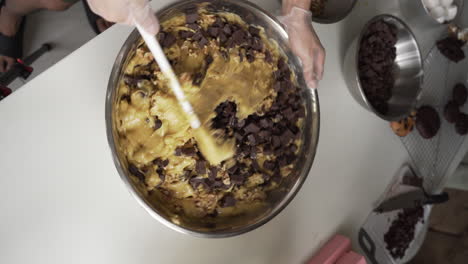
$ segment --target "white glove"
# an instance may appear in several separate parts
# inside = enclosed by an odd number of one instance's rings
[[[279,17],[279,19],[285,26],[288,34],[290,47],[295,54],[301,59],[304,78],[308,86],[313,89],[317,88],[318,82],[322,79],[325,59],[325,51],[312,26],[312,13],[309,11],[295,6],[291,8],[289,13],[284,16]]]
[[[149,33],[155,35],[159,30],[159,23],[152,9],[149,4],[148,0],[88,0],[90,8],[96,13],[108,21],[132,25],[139,24]]]

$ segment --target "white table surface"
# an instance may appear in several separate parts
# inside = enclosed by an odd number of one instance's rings
[[[347,89],[341,69],[346,44],[365,22],[377,12],[371,1],[359,1],[356,9],[350,17],[343,22],[332,25],[315,25],[327,52],[325,75],[320,87],[321,125],[320,138],[317,155],[308,179],[292,203],[277,217],[262,227],[245,235],[226,239],[202,239],[180,234],[164,226],[149,216],[130,195],[115,169],[106,138],[104,111],[106,87],[115,57],[132,28],[116,25],[91,41],[49,69],[0,103],[0,263],[188,263],[296,263],[300,263],[332,235],[339,232],[356,239],[357,231],[394,174],[408,157],[399,139],[391,132],[388,124],[365,110],[354,101]],[[273,10],[278,7],[276,1],[258,0],[259,5],[268,2],[266,9]],[[167,0],[152,3],[156,8],[171,2]]]

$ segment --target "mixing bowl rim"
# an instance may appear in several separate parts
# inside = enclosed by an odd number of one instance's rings
[[[105,112],[106,127],[107,139],[115,166],[122,180],[133,197],[151,216],[166,226],[181,233],[204,238],[222,238],[236,236],[254,230],[268,222],[281,212],[293,199],[301,188],[309,174],[317,151],[320,127],[320,113],[318,95],[316,90],[307,90],[310,94],[311,114],[312,123],[311,126],[310,153],[306,154],[311,156],[306,159],[304,166],[300,172],[292,187],[276,206],[255,222],[242,226],[238,230],[204,231],[194,230],[174,223],[160,214],[139,192],[134,184],[131,183],[130,176],[124,171],[122,163],[119,158],[115,141],[114,136],[112,112],[113,108],[113,97],[118,88],[122,70],[128,54],[139,37],[138,33],[135,29],[130,33],[116,57],[108,83],[106,95]],[[216,0],[210,2],[227,2],[261,12],[266,16],[276,22],[278,26],[281,25],[278,20],[260,7],[246,0]],[[159,15],[183,4],[208,2],[205,0],[193,0],[189,1],[178,1],[165,6],[159,9],[155,14]],[[286,34],[285,29],[281,26],[283,35]]]

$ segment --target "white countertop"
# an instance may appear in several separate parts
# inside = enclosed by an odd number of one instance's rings
[[[348,41],[373,14],[371,1],[359,1],[355,12],[346,21],[332,25],[317,25],[316,29],[327,51],[325,76],[320,85],[321,127],[318,151],[309,177],[295,199],[281,214],[259,229],[234,238],[213,240],[196,238],[178,233],[166,227],[149,216],[130,195],[115,169],[106,138],[104,115],[105,94],[108,80],[115,57],[131,29],[124,26],[115,26],[91,41],[46,71],[0,103],[0,195],[0,263],[189,263],[295,263],[300,263],[332,235],[338,232],[356,239],[357,231],[392,177],[407,158],[404,148],[385,122],[363,109],[350,95],[341,72],[345,46],[338,44]],[[259,4],[268,2],[267,10],[277,9],[277,1],[257,0]],[[152,3],[155,7],[166,5],[169,0]]]

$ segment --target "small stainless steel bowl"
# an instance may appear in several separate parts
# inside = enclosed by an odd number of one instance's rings
[[[437,20],[433,18],[428,9],[422,0],[399,0],[400,5],[400,9],[405,18],[418,25],[425,25],[436,26],[441,24]],[[444,22],[449,23],[458,21],[462,16],[464,4],[464,0],[454,0],[454,4],[458,7],[458,12],[455,18],[451,21]]]
[[[336,23],[342,20],[349,15],[349,14],[353,9],[357,2],[357,0],[325,0],[325,7],[323,12],[321,15],[317,15],[313,14],[312,17],[312,21],[318,23],[325,24],[329,24]],[[277,0],[281,3],[282,3],[282,0]]]
[[[360,35],[352,43],[349,48],[345,57],[344,67],[344,71],[349,90],[352,95],[361,105],[381,118],[388,121],[396,121],[401,119],[408,115],[415,107],[421,93],[424,74],[422,57],[419,46],[414,35],[408,26],[400,19],[394,16],[384,14],[372,18],[363,28]],[[389,109],[388,113],[384,115],[375,110],[368,100],[362,88],[358,72],[358,58],[361,40],[367,30],[369,25],[378,20],[383,20],[396,26],[398,29],[396,48],[397,55],[394,64],[393,69],[395,80],[395,84],[393,88],[393,94],[391,98],[388,102]]]
[[[111,73],[107,90],[105,119],[106,117],[106,131],[114,162],[118,172],[131,193],[141,206],[153,217],[169,227],[183,233],[201,237],[211,237],[216,238],[234,236],[253,230],[269,221],[285,208],[298,192],[308,175],[314,159],[318,142],[319,130],[319,105],[317,91],[308,89],[302,75],[302,71],[298,58],[293,55],[288,47],[287,34],[281,25],[274,17],[250,2],[239,0],[215,0],[209,2],[214,11],[225,11],[237,14],[247,23],[260,26],[264,28],[268,37],[276,42],[279,48],[288,58],[291,69],[297,77],[298,84],[302,91],[306,112],[303,129],[303,141],[294,170],[285,180],[280,187],[269,195],[268,206],[251,214],[246,214],[236,217],[220,219],[216,218],[216,223],[206,223],[203,219],[199,220],[189,219],[170,210],[162,200],[145,195],[145,191],[134,176],[128,172],[127,162],[120,149],[115,127],[114,108],[117,98],[117,89],[128,61],[133,55],[140,37],[136,29],[132,32],[124,44],[117,57]],[[158,18],[163,21],[183,12],[187,7],[206,2],[203,0],[193,0],[175,3],[157,12]]]

